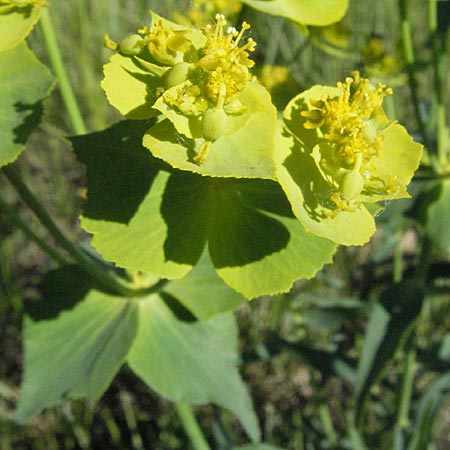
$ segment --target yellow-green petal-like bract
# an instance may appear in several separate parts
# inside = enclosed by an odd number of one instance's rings
[[[278,180],[290,201],[295,214],[308,231],[343,245],[362,245],[368,241],[375,231],[375,222],[369,205],[409,196],[406,188],[419,164],[422,153],[422,146],[414,141],[400,124],[388,120],[382,108],[383,97],[393,92],[380,83],[375,87],[356,73],[335,87],[317,85],[295,97],[286,108],[276,137],[275,154]]]
[[[31,1],[29,5],[21,6],[16,6],[8,2],[0,1],[0,52],[14,48],[24,40],[31,31],[39,19],[43,5],[40,1],[32,3]]]
[[[344,15],[348,6],[348,0],[255,0],[241,0],[246,4],[254,8],[266,13],[287,18],[291,20],[305,25],[324,26],[339,21]]]

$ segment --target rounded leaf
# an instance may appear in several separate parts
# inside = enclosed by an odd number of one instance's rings
[[[31,31],[32,29],[39,19],[42,10],[42,6],[38,4],[32,5],[21,7],[11,7],[11,9],[6,9],[9,5],[0,5],[0,52],[11,49],[21,43]]]
[[[293,21],[306,25],[324,26],[339,21],[344,15],[348,6],[348,0],[317,0],[313,1],[309,0],[243,0],[243,3],[247,4],[252,7],[266,13],[287,18]]]
[[[368,241],[375,231],[375,220],[362,204],[359,210],[350,212],[342,211],[334,217],[328,216],[329,210],[322,205],[322,200],[330,195],[330,188],[323,178],[314,158],[305,148],[296,141],[292,135],[280,126],[276,141],[276,156],[278,175],[278,179],[290,202],[294,213],[304,226],[306,230],[342,245],[362,245]]]
[[[181,278],[197,264],[208,243],[210,258],[217,273],[228,285],[248,298],[288,291],[295,279],[312,277],[324,264],[329,263],[337,245],[308,232],[292,214],[289,203],[278,184],[270,180],[215,178],[202,176],[185,171],[168,172],[164,166],[158,166],[148,151],[140,146],[138,129],[142,129],[141,121],[129,121],[104,131],[73,139],[75,150],[80,159],[87,164],[88,197],[81,226],[93,235],[92,244],[105,259],[115,262],[119,267],[151,273],[163,278]],[[121,196],[121,192],[126,192],[128,205],[115,201],[114,196]],[[109,150],[108,162],[103,164],[102,155]],[[136,195],[132,195],[134,186],[140,187]],[[127,133],[126,124],[131,129]]]
[[[259,440],[259,428],[250,398],[237,368],[237,327],[232,314],[218,315],[207,321],[186,323],[177,319],[166,305],[157,295],[142,299],[139,303],[139,324],[135,341],[128,356],[128,363],[131,368],[147,385],[166,398],[174,402],[186,402],[198,404],[214,403],[231,410],[240,420],[251,438],[255,440]]]
[[[15,160],[23,149],[28,138],[39,123],[42,113],[42,106],[40,101],[49,94],[54,84],[54,79],[47,67],[40,63],[24,42],[10,50],[0,53],[0,118],[0,167],[5,165]],[[32,82],[30,82],[30,74],[32,74]]]
[[[126,117],[132,119],[145,119],[154,116],[159,113],[151,108],[156,100],[156,90],[163,85],[161,77],[145,68],[140,64],[138,59],[117,53],[110,58],[110,62],[104,65],[104,78],[101,83],[101,85],[107,96],[109,103],[116,108]],[[162,74],[169,69],[169,67],[162,69]]]

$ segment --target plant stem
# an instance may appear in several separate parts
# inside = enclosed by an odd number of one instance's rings
[[[439,34],[438,36],[437,21],[437,0],[429,0],[429,29],[431,38],[433,59],[434,81],[434,100],[437,106],[437,148],[438,160],[441,168],[445,168],[448,163],[449,156],[447,153],[449,143],[447,142],[446,129],[446,115],[442,85],[441,69],[442,67],[442,55]]]
[[[175,403],[175,408],[181,421],[183,427],[192,445],[195,450],[211,450],[209,445],[206,440],[196,419],[189,406],[185,403]]]
[[[145,450],[143,441],[141,436],[139,432],[137,420],[136,415],[133,408],[132,399],[129,393],[121,389],[119,396],[121,403],[122,408],[124,412],[125,416],[126,423],[131,435],[132,444],[134,450]]]
[[[123,281],[101,268],[87,255],[64,235],[47,212],[26,185],[21,179],[16,169],[11,166],[7,166],[2,169],[3,173],[8,179],[22,198],[42,223],[59,243],[86,272],[95,278],[106,287],[123,296],[135,296],[136,292]]]
[[[18,227],[45,252],[59,264],[64,265],[68,263],[65,259],[50,246],[40,237],[30,229],[27,225],[13,209],[6,204],[0,197],[0,212],[4,214],[8,221],[9,221]]]
[[[346,422],[347,434],[354,450],[367,450],[363,439],[360,433],[355,426],[353,414],[349,410],[346,414]]]
[[[397,415],[397,426],[401,429],[406,428],[409,424],[409,413],[414,380],[416,356],[416,351],[413,345],[408,345],[407,350],[406,359],[404,363],[404,368],[400,399]]]
[[[408,0],[399,0],[399,6],[401,21],[401,37],[403,53],[406,63],[405,69],[407,73],[414,111],[418,129],[422,137],[425,147],[431,152],[431,148],[426,129],[420,109],[418,93],[418,85],[415,74],[415,66],[416,62],[414,53],[411,29],[408,13]]]
[[[335,429],[334,428],[332,419],[328,405],[323,401],[319,406],[319,416],[325,433],[328,441],[331,446],[334,447],[338,444],[338,437]]]
[[[53,25],[51,17],[48,8],[43,8],[40,23],[46,47],[52,66],[58,80],[60,91],[73,128],[76,134],[85,134],[87,130],[71,85],[64,65]]]
[[[402,281],[403,277],[403,255],[402,251],[401,244],[402,243],[398,242],[395,247],[394,251],[393,260],[393,282],[395,283],[399,283]]]

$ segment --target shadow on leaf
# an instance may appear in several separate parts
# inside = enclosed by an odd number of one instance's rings
[[[93,219],[127,224],[133,217],[149,190],[155,177],[163,164],[152,156],[149,151],[142,146],[142,137],[153,122],[151,120],[139,121],[126,120],[118,123],[105,130],[81,136],[72,137],[71,141],[78,159],[86,165],[88,196],[83,208],[84,216]]]
[[[94,286],[94,282],[78,265],[72,265],[59,268],[48,272],[40,283],[39,288],[41,299],[37,300],[28,300],[25,304],[26,311],[35,321],[53,319],[57,317],[62,311],[73,309],[79,302],[83,300]]]
[[[24,145],[34,130],[39,124],[41,120],[43,109],[42,102],[40,101],[33,104],[25,104],[21,102],[14,103],[15,110],[22,116],[23,116],[23,120],[21,124],[13,129],[14,137],[14,143]]]
[[[291,154],[285,160],[283,164],[289,173],[292,179],[301,191],[303,197],[302,202],[302,206],[311,218],[318,222],[326,218],[326,216],[323,211],[324,203],[329,198],[330,192],[330,187],[323,178],[320,173],[312,156],[303,149],[298,143],[294,143],[291,149]]]
[[[285,248],[290,240],[290,232],[274,217],[274,213],[283,202],[277,203],[277,184],[260,180],[214,180],[213,190],[215,203],[215,212],[212,222],[209,241],[209,249],[212,260],[216,268],[242,266],[262,259]],[[269,185],[273,188],[272,196],[268,195]],[[271,196],[273,201],[268,201]]]
[[[265,180],[244,180],[211,178],[185,172],[176,172],[171,177],[166,186],[161,207],[161,214],[167,225],[167,237],[164,243],[165,258],[180,263],[196,264],[200,257],[207,241],[213,263],[216,268],[242,266],[259,260],[286,247],[290,238],[289,230],[276,219],[276,214],[291,215],[283,194],[276,183]]]
[[[145,103],[135,108],[127,113],[126,117],[130,119],[142,119],[143,116],[152,117],[158,115],[159,111],[154,110],[150,105],[154,104],[157,98],[156,99],[155,93],[157,89],[162,87],[161,78],[155,76],[151,74],[146,75],[146,74],[137,73],[127,69],[123,68],[124,71],[134,78],[145,84],[146,90]]]

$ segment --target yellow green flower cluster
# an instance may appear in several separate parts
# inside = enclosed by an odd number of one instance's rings
[[[360,206],[357,200],[363,189],[376,190],[381,194],[393,194],[396,189],[393,178],[384,179],[377,174],[371,163],[372,157],[382,157],[383,141],[382,132],[390,123],[385,115],[382,106],[383,98],[393,93],[391,89],[380,83],[376,86],[371,85],[368,79],[361,78],[358,72],[354,72],[352,77],[348,77],[345,81],[337,83],[337,95],[331,96],[327,93],[320,99],[310,99],[311,109],[299,113],[305,119],[303,126],[307,129],[318,129],[327,145],[322,148],[318,155],[319,165],[332,188],[330,197],[336,206],[330,215],[335,215],[341,210],[353,211]]]
[[[255,65],[251,57],[256,47],[255,40],[244,37],[251,25],[244,21],[239,30],[228,25],[224,15],[216,14],[215,23],[198,29],[179,25],[152,14],[152,23],[117,44],[108,38],[104,41],[108,48],[118,51],[106,66],[103,86],[112,104],[131,118],[159,117],[143,138],[143,145],[173,167],[212,177],[257,178],[272,179],[280,184],[291,204],[293,212],[308,231],[344,245],[359,245],[367,241],[375,230],[374,214],[380,209],[375,203],[409,196],[406,188],[419,164],[422,148],[411,139],[404,128],[387,118],[383,108],[384,98],[393,91],[382,83],[374,85],[356,72],[335,86],[314,86],[291,99],[284,110],[277,131],[277,112],[269,93],[250,71]],[[286,72],[278,71],[279,77],[286,78]]]
[[[203,164],[212,143],[226,132],[228,119],[228,115],[239,115],[247,111],[247,106],[237,97],[254,79],[248,70],[255,65],[249,54],[255,50],[256,44],[252,38],[244,39],[244,34],[251,26],[244,21],[240,30],[227,26],[227,21],[222,13],[215,16],[215,26],[207,25],[199,30],[188,27],[180,26],[154,15],[151,26],[139,29],[137,33],[127,36],[119,45],[106,36],[105,45],[109,48],[134,59],[138,65],[161,79],[161,84],[154,89],[154,99],[161,97],[165,103],[182,115],[200,117],[204,141],[200,146],[194,161],[199,164]]]

